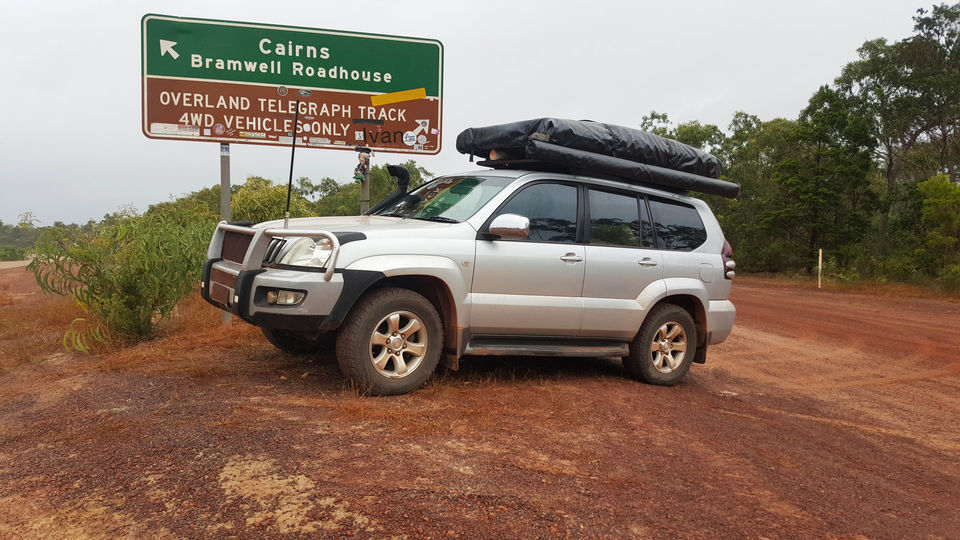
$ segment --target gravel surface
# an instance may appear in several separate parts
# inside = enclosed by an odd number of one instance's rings
[[[294,357],[275,351],[255,329],[239,322],[224,328],[212,307],[201,328],[174,330],[152,342],[87,356],[64,352],[54,340],[48,353],[0,369],[0,538],[81,537],[185,538],[402,537],[528,538],[719,537],[960,538],[960,303],[819,291],[738,276],[732,297],[738,308],[737,328],[726,343],[711,348],[706,365],[695,365],[684,383],[668,389],[627,380],[618,359],[465,358],[460,371],[443,373],[414,394],[387,398],[364,397],[348,387],[331,357]],[[0,343],[25,338],[12,322],[27,317],[29,306],[47,300],[17,268],[0,273]]]
[[[28,260],[23,261],[0,261],[0,270],[24,267],[26,266],[31,262]]]

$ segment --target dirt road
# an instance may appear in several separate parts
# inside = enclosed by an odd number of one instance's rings
[[[330,358],[311,359],[278,354],[249,326],[219,327],[219,315],[199,303],[185,310],[193,318],[154,342],[87,357],[57,352],[60,331],[35,333],[52,344],[30,344],[25,319],[45,320],[68,308],[39,308],[38,296],[9,292],[0,305],[0,344],[12,359],[0,372],[0,537],[341,537],[694,537],[958,538],[960,528],[960,304],[942,301],[822,292],[738,276],[733,297],[738,307],[737,327],[727,342],[711,349],[706,366],[694,366],[684,384],[668,389],[628,381],[615,359],[471,358],[414,394],[392,398],[364,398],[346,386]],[[30,288],[15,270],[2,270],[0,282]]]
[[[24,267],[28,265],[30,261],[0,261],[0,270]]]

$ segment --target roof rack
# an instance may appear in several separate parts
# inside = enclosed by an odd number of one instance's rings
[[[563,164],[532,159],[506,159],[504,160],[488,160],[478,161],[477,165],[488,167],[495,169],[520,170],[524,170],[546,172],[571,173],[571,168]]]

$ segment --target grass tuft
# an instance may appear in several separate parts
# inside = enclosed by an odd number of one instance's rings
[[[8,371],[26,363],[37,363],[39,359],[53,355],[62,350],[63,329],[82,314],[72,299],[64,297],[50,297],[38,294],[15,296],[5,295],[0,303],[0,370]]]

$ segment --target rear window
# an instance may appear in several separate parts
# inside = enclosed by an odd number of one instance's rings
[[[646,213],[646,204],[641,205],[636,194],[626,194],[590,189],[588,194],[590,214],[590,243],[617,246],[653,247],[653,234]]]
[[[707,233],[698,211],[694,207],[668,200],[658,199],[650,197],[649,202],[655,225],[658,243],[661,249],[688,251],[695,249],[704,243],[707,238]]]

